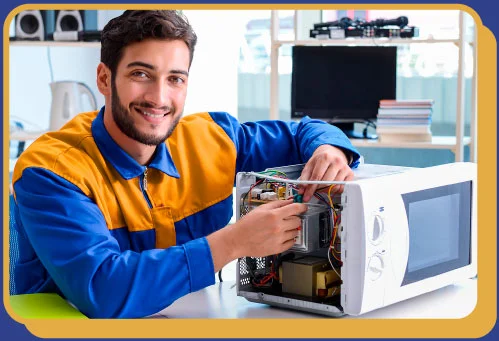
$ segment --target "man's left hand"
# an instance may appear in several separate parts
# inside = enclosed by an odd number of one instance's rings
[[[330,145],[320,145],[315,151],[305,166],[301,174],[300,180],[339,181],[348,181],[353,179],[354,174],[348,164],[347,156],[345,154],[341,149]],[[308,202],[312,197],[318,187],[328,189],[329,186],[312,184],[308,185],[303,185],[298,192],[303,195],[303,201]],[[342,185],[335,185],[330,193],[342,193],[344,186]]]

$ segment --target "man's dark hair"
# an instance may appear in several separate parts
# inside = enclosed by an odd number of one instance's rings
[[[130,44],[148,39],[183,40],[189,49],[190,55],[189,67],[191,65],[197,38],[195,33],[185,17],[180,13],[174,10],[159,10],[155,11],[151,10],[135,11],[127,10],[121,15],[109,21],[102,31],[101,46],[101,61],[111,70],[112,78],[115,79],[117,66],[122,57],[124,48]]]

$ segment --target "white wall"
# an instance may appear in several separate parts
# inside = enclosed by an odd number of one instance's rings
[[[238,68],[240,43],[243,38],[245,22],[241,19],[244,15],[244,11],[219,10],[190,10],[184,12],[196,33],[198,37],[198,41],[194,55],[193,63],[190,70],[188,94],[184,113],[187,114],[204,111],[225,111],[237,117],[238,99]]]

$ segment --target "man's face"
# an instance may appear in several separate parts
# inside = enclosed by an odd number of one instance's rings
[[[187,92],[187,86],[189,63],[189,51],[187,45],[182,41],[147,40],[125,47],[122,59],[118,65],[115,78],[112,82],[112,109],[113,119],[122,133],[143,144],[150,145],[157,145],[163,142],[170,136],[181,117]]]

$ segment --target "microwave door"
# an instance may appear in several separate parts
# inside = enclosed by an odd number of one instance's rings
[[[451,164],[412,170],[403,173],[356,181],[346,186],[343,196],[342,227],[342,253],[343,261],[342,276],[343,280],[341,302],[346,314],[357,315],[419,295],[476,275],[476,164],[466,163]]]
[[[341,293],[341,301],[344,312],[350,315],[359,315],[386,306],[388,301],[392,301],[391,292],[401,285],[407,264],[409,238],[408,225],[403,201],[399,193],[389,190],[395,187],[396,175],[363,180],[346,186],[343,194],[344,206],[342,217],[343,232],[342,237],[342,257],[343,262],[342,273],[343,283]]]

